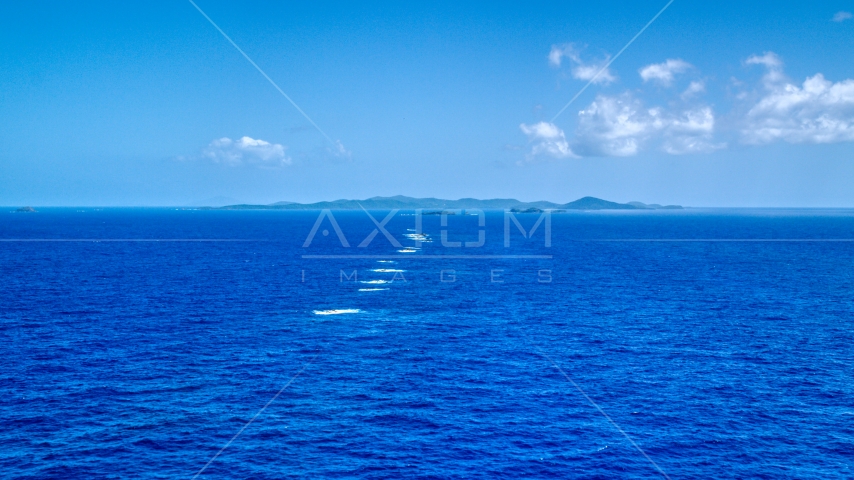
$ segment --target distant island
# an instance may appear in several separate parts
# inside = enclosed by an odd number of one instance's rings
[[[242,204],[217,207],[202,207],[211,210],[319,210],[323,209],[336,210],[357,210],[361,209],[376,210],[403,209],[407,210],[422,209],[439,209],[443,210],[466,209],[499,210],[507,209],[520,213],[537,213],[547,210],[557,211],[566,210],[639,210],[682,209],[683,207],[676,205],[645,204],[640,202],[618,203],[592,197],[586,197],[564,204],[560,204],[546,201],[524,202],[513,199],[491,199],[483,200],[471,198],[465,198],[457,200],[448,200],[433,198],[415,198],[398,195],[391,197],[374,197],[363,200],[343,200],[328,201],[305,204],[284,201],[265,205]]]

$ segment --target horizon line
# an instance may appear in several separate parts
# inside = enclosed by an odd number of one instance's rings
[[[49,204],[41,205],[34,203],[0,205],[0,209],[39,208],[75,208],[98,209],[116,209],[121,208],[134,209],[139,208],[188,210],[211,209],[219,209],[226,207],[243,205],[252,206],[269,206],[273,204],[242,203],[218,206],[210,205],[141,204],[89,205],[61,204],[63,205]],[[848,206],[767,206],[745,205],[732,206],[714,205],[700,206],[680,205],[681,209],[774,209],[778,210],[805,209],[834,209],[838,210],[849,209],[854,209],[854,205]],[[341,208],[315,208],[302,210],[292,209],[267,209],[277,211],[312,211],[325,209],[339,211],[360,211],[359,209]],[[613,211],[658,211],[667,209],[639,209],[577,209],[577,211],[598,211],[602,210]],[[443,207],[419,207],[424,209],[435,210],[443,209]],[[311,205],[317,203],[327,202],[331,203],[335,201],[320,201],[300,205]],[[557,203],[545,200],[540,201],[520,202],[525,203],[547,202]],[[505,210],[502,208],[484,208],[481,210]],[[416,208],[399,208],[399,210],[416,210]],[[387,208],[377,209],[368,208],[368,210],[387,210]],[[11,213],[29,213],[27,212],[16,212]]]
[[[262,206],[268,206],[273,205],[268,203],[241,203],[217,206],[213,205],[125,205],[120,204],[112,205],[40,205],[36,203],[20,203],[18,204],[0,205],[0,209],[37,208],[88,208],[92,209],[115,208],[151,208],[185,210],[216,209],[241,205]],[[730,209],[794,210],[847,210],[854,209],[854,205],[846,206],[805,206],[800,205],[778,206],[748,205],[737,205],[733,206],[717,205],[698,206],[692,205],[679,205],[682,210],[692,210],[713,209],[717,210]],[[575,211],[656,211],[667,210],[672,211],[677,209],[636,208],[638,209],[579,209]],[[312,211],[317,210],[360,211],[356,208],[308,208],[303,210],[291,209],[267,209],[274,211]],[[427,210],[439,210],[444,207],[418,207]],[[300,205],[311,205],[315,203],[327,202],[331,203],[338,200],[325,201],[315,202]],[[546,202],[555,203],[548,200],[535,200],[527,203]],[[505,210],[502,208],[482,208],[482,210]],[[388,210],[388,208],[368,208],[368,210]],[[416,208],[401,208],[398,210],[416,210]],[[25,212],[12,212],[16,213],[27,213]]]

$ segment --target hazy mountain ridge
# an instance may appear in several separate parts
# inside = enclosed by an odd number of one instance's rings
[[[231,210],[318,210],[322,209],[339,210],[356,210],[364,208],[370,210],[409,209],[513,209],[522,210],[526,209],[557,210],[640,210],[663,209],[681,209],[681,206],[673,205],[663,206],[656,204],[649,205],[639,202],[621,203],[613,202],[593,197],[586,197],[564,204],[545,201],[524,202],[514,199],[491,199],[483,200],[471,198],[464,198],[457,200],[449,200],[433,198],[416,198],[399,195],[391,197],[373,197],[363,200],[352,200],[344,199],[304,204],[284,201],[266,205],[242,204],[208,208]]]

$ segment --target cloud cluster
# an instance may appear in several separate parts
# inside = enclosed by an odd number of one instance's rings
[[[838,11],[834,16],[832,20],[835,22],[840,23],[846,20],[848,20],[854,17],[851,12],[843,11]]]
[[[520,124],[520,130],[529,138],[530,150],[526,157],[528,161],[540,156],[555,158],[577,158],[581,156],[633,156],[645,150],[658,150],[675,155],[713,152],[732,143],[760,145],[778,142],[797,143],[828,143],[854,141],[854,78],[834,82],[817,73],[800,83],[789,80],[785,75],[781,58],[772,51],[753,55],[744,60],[745,67],[760,66],[765,69],[761,81],[752,91],[742,82],[732,83],[742,91],[735,98],[731,113],[721,118],[726,120],[723,131],[712,107],[701,98],[706,91],[706,81],[697,78],[684,80],[681,93],[671,91],[672,99],[663,106],[646,106],[639,96],[641,91],[627,91],[618,95],[599,94],[588,106],[578,111],[577,125],[569,138],[563,130],[553,123]],[[663,62],[647,65],[637,71],[643,83],[653,82],[664,87],[674,87],[679,75],[697,69],[682,59],[668,59]],[[552,66],[560,66],[563,58],[570,58],[576,70],[585,65],[572,45],[552,46],[548,59]],[[616,76],[610,72],[602,83],[616,82]],[[586,74],[580,72],[575,78],[581,78]]]
[[[252,165],[267,167],[278,167],[290,165],[292,161],[285,153],[286,147],[280,144],[275,144],[259,139],[244,136],[236,141],[226,137],[212,141],[202,152],[203,157],[207,158],[214,162],[231,166]]]
[[[589,107],[580,111],[578,125],[572,143],[567,139],[564,131],[552,123],[542,122],[530,125],[522,123],[519,129],[528,136],[531,148],[525,159],[529,162],[540,156],[555,158],[579,158],[583,156],[612,156],[623,157],[636,155],[645,147],[652,147],[674,155],[709,152],[725,147],[725,143],[714,140],[715,117],[711,108],[707,106],[671,111],[659,107],[645,108],[641,101],[627,93],[619,96],[599,95]]]
[[[800,85],[794,84],[785,80],[782,71],[782,63],[750,61],[756,57],[751,57],[747,62],[765,65],[768,71],[765,76],[764,95],[748,111],[741,131],[744,142],[752,144],[764,144],[780,141],[791,143],[828,143],[848,141],[854,141],[854,80],[850,79],[834,83],[827,80],[820,72],[808,78]]]
[[[573,77],[580,80],[591,81],[595,84],[602,84],[606,85],[615,82],[618,78],[607,68],[603,69],[610,59],[608,54],[601,62],[586,62],[581,58],[579,50],[572,44],[567,44],[563,45],[553,45],[548,56],[550,66],[557,67],[562,66],[562,60],[565,56],[572,62],[573,66],[570,71]]]
[[[576,136],[577,149],[585,155],[594,156],[634,156],[645,146],[651,146],[672,154],[681,154],[709,152],[724,147],[713,140],[715,117],[710,107],[706,106],[673,111],[666,110],[660,107],[644,108],[642,102],[627,93],[620,96],[598,96],[590,106],[579,112],[579,121]]]

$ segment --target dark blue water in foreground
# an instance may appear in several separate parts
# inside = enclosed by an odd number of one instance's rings
[[[299,370],[305,369],[207,469],[200,478],[548,478],[663,478],[657,469],[571,383],[575,382],[671,478],[853,478],[854,467],[854,242],[637,242],[618,239],[854,239],[854,211],[690,210],[675,212],[565,213],[552,216],[552,247],[544,247],[545,223],[527,240],[511,221],[511,246],[504,247],[504,214],[487,213],[483,247],[442,247],[439,216],[424,216],[423,230],[433,241],[414,253],[399,253],[380,232],[366,248],[357,247],[375,227],[363,212],[334,213],[350,248],[342,247],[331,223],[325,218],[308,248],[303,246],[319,212],[45,209],[35,214],[0,212],[0,239],[225,239],[246,241],[152,242],[126,241],[0,242],[0,476],[31,478],[192,478]],[[448,217],[448,241],[479,242],[477,216]],[[399,213],[385,227],[404,246],[415,217]],[[513,258],[437,258],[428,255],[509,255]],[[372,255],[367,258],[306,258],[302,255]],[[320,316],[315,311],[349,308],[360,312]],[[517,215],[527,230],[539,215]],[[388,212],[372,212],[379,223]]]

